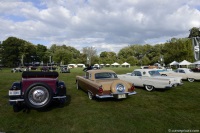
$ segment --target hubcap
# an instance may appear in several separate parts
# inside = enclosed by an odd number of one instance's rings
[[[30,102],[34,105],[38,105],[39,106],[44,104],[48,101],[49,97],[49,93],[47,89],[45,87],[41,86],[35,86],[37,87],[33,87],[30,91],[28,95],[28,98]]]
[[[124,92],[125,90],[125,89],[124,85],[120,84],[117,84],[116,89],[118,92]]]

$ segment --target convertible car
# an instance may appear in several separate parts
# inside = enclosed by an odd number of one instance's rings
[[[113,98],[120,99],[127,98],[129,94],[130,95],[136,94],[134,85],[133,84],[119,79],[114,71],[110,70],[88,70],[87,72],[86,70],[85,76],[76,76],[76,81],[77,89],[81,89],[87,92],[88,96],[90,100],[94,98],[94,97],[101,98]]]
[[[160,72],[161,75],[166,76],[177,76],[182,77],[183,80],[188,80],[190,82],[194,82],[196,80],[200,80],[200,73],[196,73],[191,70],[187,68],[178,68],[177,70],[173,71],[166,71]]]
[[[161,89],[171,88],[177,86],[177,85],[181,85],[183,84],[181,78],[182,77],[171,77],[161,76],[159,72],[157,70],[153,69],[137,69],[130,73],[129,73],[121,75],[116,75],[122,80],[124,80],[132,83],[136,86],[141,87],[146,87],[144,88],[148,91],[152,91],[156,88]]]

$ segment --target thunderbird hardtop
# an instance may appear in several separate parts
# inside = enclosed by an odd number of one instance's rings
[[[129,73],[121,75],[116,75],[122,80],[124,80],[129,82],[134,83],[135,86],[141,87],[145,87],[147,89],[145,90],[151,91],[155,89],[156,88],[161,89],[170,88],[174,86],[181,85],[183,84],[181,78],[182,77],[171,77],[161,76],[159,72],[155,69],[136,69],[131,73]]]
[[[177,70],[173,71],[159,72],[162,74],[160,75],[171,76],[178,76],[183,78],[181,79],[188,80],[190,82],[194,82],[196,80],[200,80],[200,73],[194,72],[190,69],[188,68],[178,68]]]

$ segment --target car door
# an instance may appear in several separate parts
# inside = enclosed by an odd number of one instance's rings
[[[176,75],[174,76],[182,77],[182,79],[187,79],[187,76],[184,70],[180,69],[178,69],[174,72],[176,72]]]
[[[143,86],[142,79],[142,73],[139,71],[134,71],[131,75],[133,78],[133,82],[135,86],[141,86],[142,87]]]

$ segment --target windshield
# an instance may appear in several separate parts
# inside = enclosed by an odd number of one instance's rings
[[[102,72],[104,73],[96,73],[95,75],[95,79],[109,78],[118,78],[116,74],[114,73],[106,72]]]
[[[154,70],[155,71],[149,71],[149,74],[152,76],[160,76],[160,73],[159,72]]]

